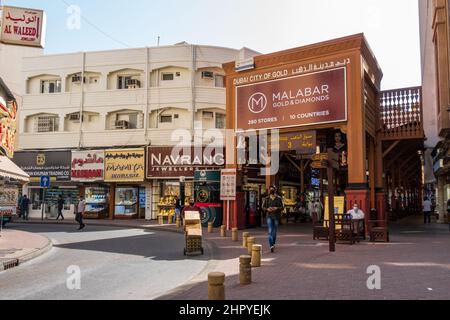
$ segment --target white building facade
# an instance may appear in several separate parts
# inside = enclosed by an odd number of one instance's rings
[[[28,57],[23,59],[23,75],[25,90],[22,100],[19,123],[20,136],[18,148],[23,152],[37,152],[37,163],[44,158],[46,152],[120,149],[139,148],[150,146],[173,146],[179,142],[171,138],[174,130],[185,129],[193,137],[195,128],[225,130],[225,85],[223,63],[252,57],[259,53],[245,48],[240,50],[208,46],[201,46],[181,43],[176,45],[159,47]],[[120,180],[114,182],[98,181],[88,195],[100,193],[96,198],[107,198],[112,204],[103,217],[114,218],[114,212],[119,211],[126,217],[128,212],[130,216],[151,219],[155,219],[161,210],[157,207],[164,195],[163,187],[160,181],[124,181]],[[66,199],[81,191],[83,196],[86,184],[75,183],[69,179],[58,179],[52,176],[53,186],[66,190],[54,192],[53,203],[60,194]],[[35,202],[30,216],[41,217],[43,196],[35,174],[33,184],[26,191]],[[117,207],[125,203],[133,203],[141,201],[135,211]],[[74,212],[73,199],[67,201],[66,212]],[[19,163],[23,169],[35,164]],[[54,214],[55,209],[45,208],[45,212]],[[116,192],[122,188],[125,195]],[[30,192],[34,188],[34,195]]]

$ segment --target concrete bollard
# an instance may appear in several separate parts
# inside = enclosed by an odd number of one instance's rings
[[[248,239],[250,236],[249,232],[244,232],[243,235],[243,247],[246,248],[248,247]]]
[[[163,218],[164,220],[163,216],[159,216],[158,219],[158,221],[159,225],[163,225]]]
[[[178,217],[176,219],[176,224],[177,228],[180,228],[181,226],[181,219],[182,218]]]
[[[225,289],[224,285],[225,281],[225,273],[215,272],[214,273],[210,273],[208,276],[208,298],[209,300],[218,301],[225,300]]]
[[[252,259],[251,264],[253,268],[256,268],[261,267],[262,255],[262,245],[253,245],[252,252]]]
[[[240,284],[243,285],[248,285],[252,283],[251,257],[246,255],[244,255],[240,257]]]
[[[221,237],[225,238],[226,236],[226,226],[221,226]]]
[[[253,237],[249,237],[248,239],[247,246],[248,244],[247,250],[248,248],[248,255],[251,256],[252,254],[253,246],[255,243],[255,238]]]
[[[209,222],[208,225],[208,233],[211,233],[209,234],[213,233],[213,226],[214,226],[213,222]]]
[[[232,231],[232,241],[237,242],[239,241],[238,234],[238,230],[237,228],[233,228]]]

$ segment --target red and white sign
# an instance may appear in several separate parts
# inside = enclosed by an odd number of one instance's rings
[[[226,170],[221,170],[221,182],[220,195],[221,201],[235,201],[236,199],[237,177],[237,173],[236,169],[224,169]]]
[[[45,41],[45,28],[46,24],[44,11],[40,10],[15,7],[7,6],[3,6],[1,13],[2,18],[0,21],[0,42],[10,44],[37,47],[43,48]]]
[[[87,182],[100,181],[104,180],[104,170],[105,156],[104,151],[84,151],[76,152],[72,152],[71,177],[71,181]]]

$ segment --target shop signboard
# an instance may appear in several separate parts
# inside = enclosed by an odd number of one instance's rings
[[[46,176],[50,177],[51,181],[56,182],[67,182],[71,180],[71,151],[49,151],[47,152],[19,152],[14,154],[13,162],[29,175],[32,182],[40,182],[41,177]]]
[[[19,45],[43,48],[45,41],[45,28],[46,24],[44,11],[40,10],[23,8],[8,6],[4,6],[1,8],[0,31],[0,42],[7,44]]]
[[[236,127],[238,131],[247,130],[263,130],[268,129],[298,127],[341,122],[347,121],[346,70],[346,66],[334,69],[293,76],[287,78],[262,82],[254,84],[244,85],[236,87]]]
[[[335,214],[345,214],[345,197],[334,197],[334,202]],[[325,209],[324,216],[324,221],[329,221],[330,216],[329,213],[329,197],[325,197],[325,204],[324,211]],[[336,225],[336,229],[340,229],[341,227],[340,225]]]
[[[225,164],[225,155],[224,148],[215,148],[211,149],[205,148],[199,148],[198,152],[192,147],[174,149],[174,147],[147,147],[147,153],[146,176],[147,179],[179,178],[180,177],[193,178],[196,171],[220,170]]]
[[[220,190],[221,192],[220,199],[223,201],[235,201],[236,199],[237,177],[237,173],[236,169],[227,169],[221,171],[221,186]]]
[[[280,134],[279,141],[279,145],[274,145],[273,149],[283,152],[295,151],[299,154],[303,154],[305,155],[312,154],[316,153],[317,139],[316,131],[308,131],[306,132],[296,132],[290,133]]]
[[[142,147],[137,149],[128,149],[106,150],[105,153],[105,182],[143,182],[145,177],[144,169],[145,167],[145,151]]]
[[[72,152],[71,175],[72,181],[86,182],[103,181],[104,177],[105,154],[103,150],[99,151],[76,151]]]

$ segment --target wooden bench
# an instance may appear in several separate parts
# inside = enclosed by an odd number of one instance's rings
[[[344,241],[344,242],[348,241],[352,245],[356,243],[356,242],[360,243],[360,238],[357,234],[358,232],[355,228],[355,220],[353,220],[351,215],[346,214],[342,215],[338,214],[340,215],[335,215],[336,235],[336,241]]]
[[[329,231],[330,233],[329,225],[329,221],[325,220],[323,223],[318,220],[317,216],[313,212],[312,216],[313,222],[313,240],[321,240],[322,238],[326,240],[329,240]]]

